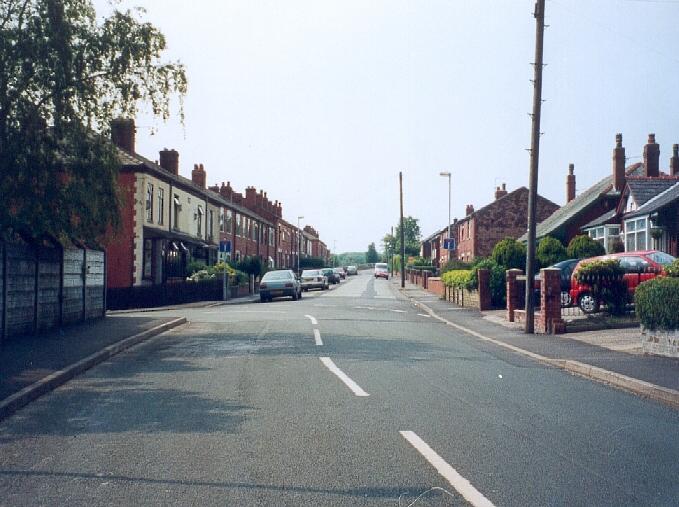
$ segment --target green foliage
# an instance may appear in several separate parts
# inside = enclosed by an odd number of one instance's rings
[[[536,250],[536,257],[541,267],[547,267],[564,260],[568,259],[567,250],[559,240],[549,236],[547,236],[541,239]]]
[[[417,219],[410,216],[404,217],[403,223],[405,250],[406,257],[419,255],[420,251],[420,246],[421,232]],[[393,237],[393,240],[396,252],[401,253],[401,242],[400,238],[401,228],[400,223],[395,228],[395,233]]]
[[[675,259],[669,266],[665,266],[664,270],[667,276],[670,277],[679,278],[679,259]]]
[[[488,269],[490,274],[490,281],[491,301],[494,307],[504,307],[506,304],[506,278],[505,274],[506,268],[500,265],[491,258],[477,260],[473,265],[472,270],[472,274],[470,280],[470,287],[474,289],[478,289],[478,276],[477,269]]]
[[[412,262],[408,263],[408,267],[431,267],[432,263],[430,258],[421,257],[419,256],[414,257],[414,258]]]
[[[401,266],[401,256],[399,255],[395,255],[393,258],[393,263],[392,261],[393,267],[391,268],[395,271],[400,272]]]
[[[194,260],[189,263],[187,267],[187,272],[189,276],[192,275],[198,271],[205,270],[206,268],[206,264],[202,261],[198,261]]]
[[[236,270],[241,271],[250,275],[254,275],[256,277],[262,276],[266,271],[266,267],[258,256],[246,256],[240,261],[235,266]]]
[[[605,304],[609,313],[615,315],[624,313],[625,306],[628,301],[628,293],[626,284],[624,280],[624,270],[620,265],[619,261],[615,259],[610,259],[606,260],[593,261],[582,264],[575,273],[576,280],[581,284],[589,286],[592,294],[595,299]]]
[[[526,255],[526,247],[521,243],[511,238],[505,238],[496,244],[490,257],[500,266],[502,266],[506,269],[525,269]]]
[[[673,277],[658,277],[641,284],[636,288],[634,297],[636,313],[644,327],[650,329],[675,330],[679,329],[679,295],[679,278]]]
[[[366,263],[375,264],[373,263],[379,262],[380,258],[378,252],[377,254],[375,243],[373,242],[368,245],[368,249],[366,255]]]
[[[466,269],[468,270],[450,270],[444,273],[441,277],[442,282],[448,287],[451,287],[461,289],[471,289],[472,279],[472,270]]]
[[[443,274],[449,271],[456,270],[468,270],[471,268],[471,264],[455,259],[454,259],[447,262],[441,269],[441,273]]]
[[[611,238],[609,240],[609,252],[612,253],[618,253],[623,252],[625,251],[625,247],[624,243],[621,238],[616,236],[617,237]]]
[[[90,241],[107,234],[119,224],[120,197],[117,188],[118,162],[115,151],[107,140],[110,120],[120,116],[134,117],[140,102],[148,103],[154,115],[169,118],[171,96],[186,94],[186,78],[183,66],[176,63],[161,63],[160,58],[165,48],[165,38],[156,28],[137,19],[137,13],[115,11],[109,18],[98,20],[91,0],[27,0],[0,2],[0,160],[0,194],[6,200],[0,208],[0,231],[15,230],[37,237],[48,235],[59,238],[74,238]]]
[[[326,267],[326,261],[321,257],[304,257],[299,259],[300,269],[316,269]]]
[[[582,259],[604,255],[605,255],[605,248],[598,242],[594,240],[587,235],[578,235],[571,240],[567,248],[567,254],[568,258],[575,258]]]
[[[213,266],[204,267],[194,272],[189,276],[188,276],[186,280],[198,282],[205,280],[210,280],[218,278],[223,278],[225,268],[229,279],[229,284],[234,285],[247,285],[249,282],[249,274],[236,270],[231,265],[220,262]]]

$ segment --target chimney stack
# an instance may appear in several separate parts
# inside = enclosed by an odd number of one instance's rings
[[[570,202],[575,199],[576,191],[576,179],[574,173],[574,164],[570,163],[569,165],[567,178],[566,183],[566,203]]]
[[[135,154],[135,136],[136,132],[135,123],[133,119],[116,118],[111,121],[111,137],[114,144],[120,148],[132,154]]]
[[[655,141],[655,134],[651,133],[648,136],[648,143],[644,146],[643,157],[645,172],[646,177],[659,177],[659,146]]]
[[[670,160],[670,175],[675,176],[679,176],[679,144],[673,144],[673,154]]]
[[[169,150],[166,148],[159,152],[159,165],[165,170],[177,176],[179,171],[178,158],[179,154],[175,149]]]
[[[191,175],[192,177],[192,181],[199,186],[204,189],[206,188],[206,174],[204,170],[203,163],[199,164],[194,164],[194,168]]]
[[[503,183],[501,187],[497,187],[495,193],[495,200],[497,200],[504,196],[508,193],[506,189],[506,183]]]
[[[466,216],[467,216],[471,215],[474,211],[474,206],[470,204],[466,205]]]
[[[616,136],[616,146],[613,151],[613,182],[614,190],[615,190],[621,193],[625,185],[625,149],[622,145],[622,134],[618,133]]]

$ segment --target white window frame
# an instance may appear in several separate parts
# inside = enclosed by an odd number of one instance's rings
[[[625,252],[648,250],[649,231],[648,222],[648,216],[626,220],[625,221]],[[642,244],[639,240],[639,237],[642,232],[644,233],[644,240]]]

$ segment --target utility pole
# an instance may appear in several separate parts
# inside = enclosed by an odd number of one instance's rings
[[[394,257],[395,251],[393,247],[394,241],[393,242],[394,236],[394,232],[393,227],[392,225],[391,230],[392,244],[390,249],[389,250],[388,255],[390,255],[391,259],[391,272],[390,274],[393,278],[394,274]]]
[[[403,193],[402,176],[402,172],[399,172],[400,205],[400,230],[401,252],[401,260],[400,264],[401,278],[401,287],[405,289],[405,249],[404,236],[405,238],[404,229],[403,204]]]
[[[536,231],[536,212],[539,159],[540,127],[542,96],[543,45],[545,22],[545,0],[536,0],[534,16],[536,20],[536,36],[534,70],[534,89],[530,159],[529,195],[528,206],[528,237],[526,265],[525,312],[525,325],[524,332],[528,334],[534,334],[534,296],[533,292],[534,278]]]

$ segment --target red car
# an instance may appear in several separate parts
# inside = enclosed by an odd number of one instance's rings
[[[659,276],[664,276],[664,268],[676,260],[673,256],[657,250],[646,250],[648,251],[624,252],[581,260],[574,269],[571,279],[570,297],[573,302],[577,304],[584,313],[593,313],[598,311],[600,304],[591,294],[591,287],[585,283],[579,283],[576,276],[578,269],[582,264],[597,260],[618,259],[625,273],[623,278],[627,286],[629,296],[632,297],[637,286],[641,283]]]
[[[376,263],[375,265],[374,274],[375,278],[383,278],[387,280],[389,279],[389,275],[388,266],[386,263]]]

